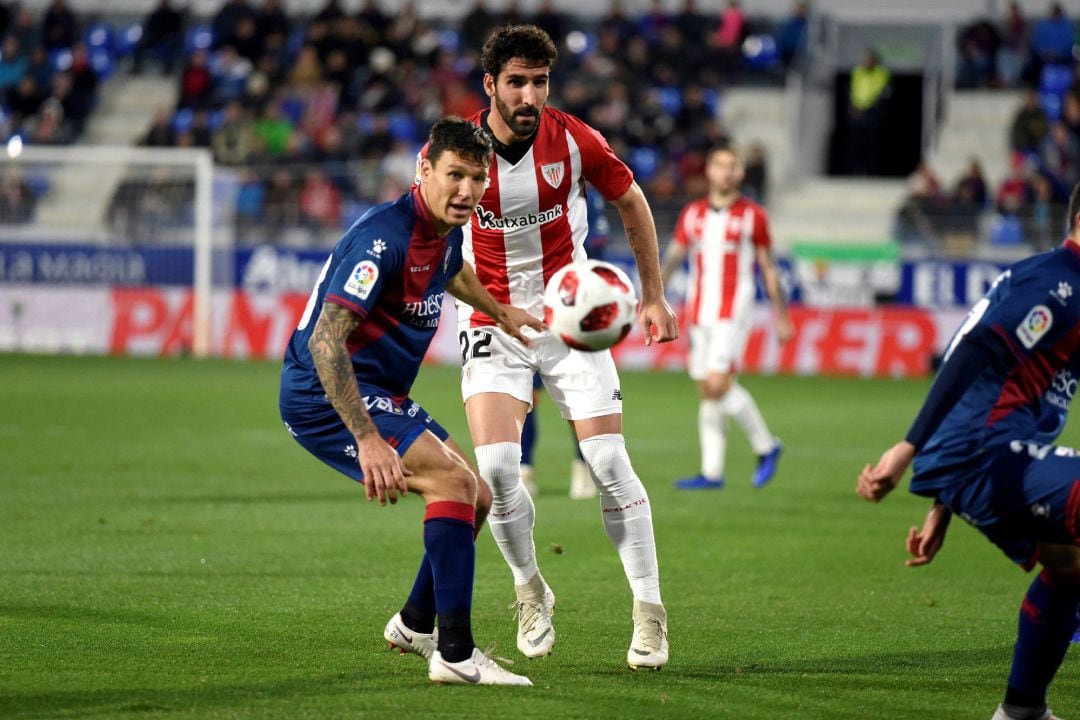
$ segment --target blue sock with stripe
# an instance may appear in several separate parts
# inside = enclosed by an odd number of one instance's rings
[[[424,523],[424,544],[432,572],[435,603],[437,609],[439,630],[438,650],[446,662],[459,662],[471,656],[475,645],[471,632],[471,604],[475,565],[474,519],[476,511],[471,504],[448,501],[428,503]]]

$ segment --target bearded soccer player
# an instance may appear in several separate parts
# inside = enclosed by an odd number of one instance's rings
[[[509,338],[528,344],[520,329],[524,325],[541,332],[545,326],[523,310],[494,301],[462,257],[462,227],[468,223],[486,184],[491,158],[491,141],[471,123],[457,117],[437,121],[429,137],[429,152],[420,169],[423,183],[396,201],[375,207],[352,226],[329,256],[285,354],[279,404],[287,429],[304,448],[331,467],[364,484],[368,500],[396,503],[398,495],[416,491],[426,502],[423,535],[425,553],[412,591],[403,609],[388,622],[384,635],[391,646],[429,658],[429,679],[441,683],[530,685],[528,678],[508,672],[474,646],[470,620],[475,553],[475,533],[490,505],[490,493],[447,432],[408,394],[438,325],[444,290],[483,309]]]
[[[529,658],[549,654],[556,639],[552,621],[555,597],[539,571],[533,537],[535,507],[521,480],[521,428],[532,401],[534,372],[539,374],[563,418],[570,421],[599,490],[603,525],[619,556],[633,595],[633,632],[626,660],[632,668],[659,669],[668,659],[667,619],[661,596],[649,497],[628,456],[622,434],[622,394],[611,352],[587,353],[571,349],[549,333],[531,334],[532,348],[517,344],[483,309],[464,300],[457,308],[463,359],[462,391],[479,470],[492,491],[491,531],[514,576],[518,614],[517,648]],[[639,318],[648,344],[673,340],[678,336],[677,319],[663,297],[655,228],[648,203],[629,170],[598,132],[572,115],[547,107],[551,66],[558,54],[549,36],[535,25],[504,26],[492,32],[483,49],[484,84],[491,106],[469,118],[492,136],[495,149],[489,185],[465,234],[464,251],[480,281],[499,302],[516,305],[541,318],[543,290],[548,279],[563,266],[585,258],[584,243],[588,230],[585,183],[590,183],[619,209],[643,285]]]
[[[1077,626],[1080,597],[1080,462],[1076,449],[1053,445],[1065,425],[1080,369],[1080,187],[1075,186],[1069,204],[1069,235],[1061,248],[1024,260],[1007,269],[972,309],[953,338],[923,406],[903,440],[885,451],[875,466],[866,465],[858,477],[857,494],[877,503],[898,485],[910,464],[913,468],[910,491],[933,500],[921,531],[911,528],[907,538],[908,566],[920,566],[931,562],[942,547],[951,516],[960,515],[1026,571],[1043,566],[1021,602],[1016,642],[1004,697],[991,720],[1054,720],[1047,706],[1047,690],[1064,659]]]
[[[785,343],[794,335],[771,249],[771,239],[765,209],[740,194],[743,171],[741,160],[734,147],[723,145],[709,150],[705,170],[709,191],[708,196],[689,203],[678,217],[673,240],[667,248],[661,274],[665,282],[689,254],[690,275],[686,304],[690,337],[689,374],[698,385],[699,401],[698,423],[701,454],[700,474],[676,481],[676,488],[691,490],[723,488],[728,419],[733,417],[746,434],[758,459],[751,484],[763,488],[775,475],[782,445],[770,432],[751,394],[735,380],[751,326],[755,292],[754,268],[756,263],[775,312],[777,337]]]

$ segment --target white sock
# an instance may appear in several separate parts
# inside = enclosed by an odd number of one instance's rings
[[[519,443],[503,442],[476,447],[475,452],[481,477],[487,482],[492,492],[492,505],[487,520],[497,544],[513,574],[516,586],[524,584],[538,572],[533,536],[534,518],[534,504],[521,479],[521,447]]]
[[[734,418],[746,433],[753,451],[757,455],[765,455],[773,449],[776,443],[751,395],[739,383],[733,383],[722,400],[726,414]]]
[[[602,434],[579,442],[583,457],[589,465],[600,489],[602,517],[605,530],[618,552],[635,600],[660,604],[659,576],[649,499],[644,486],[632,468],[625,446],[625,440],[621,434]]]
[[[699,404],[698,424],[701,453],[701,474],[707,478],[717,480],[723,477],[725,463],[727,422],[724,413],[722,400],[702,399]]]

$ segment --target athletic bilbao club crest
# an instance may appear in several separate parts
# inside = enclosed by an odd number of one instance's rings
[[[564,170],[564,162],[558,162],[542,165],[540,167],[541,174],[547,183],[553,188],[558,188],[563,180]]]

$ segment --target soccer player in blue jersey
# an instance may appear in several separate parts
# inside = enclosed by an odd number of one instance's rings
[[[484,191],[492,155],[492,143],[477,126],[459,118],[445,118],[431,128],[429,153],[419,168],[424,182],[396,201],[377,206],[357,221],[332,250],[286,351],[280,389],[280,412],[289,432],[307,450],[332,468],[364,484],[367,498],[384,505],[411,491],[421,495],[426,504],[423,534],[425,553],[408,602],[388,623],[384,635],[391,646],[429,658],[429,678],[435,682],[530,685],[529,679],[506,671],[474,646],[470,617],[475,555],[475,533],[491,505],[490,491],[448,433],[408,394],[439,322],[444,291],[491,313],[503,331],[528,345],[520,330],[523,324],[542,331],[546,327],[523,310],[494,301],[462,257],[462,226],[468,223]]]
[[[1063,429],[1080,373],[1080,184],[1073,191],[1069,205],[1069,235],[1061,248],[1021,261],[1002,273],[985,297],[974,306],[952,340],[926,400],[904,440],[885,451],[875,466],[866,465],[858,478],[857,494],[877,503],[897,485],[913,462],[912,492],[934,499],[921,531],[911,527],[907,539],[910,567],[928,564],[941,549],[951,516],[958,513],[1025,570],[1042,564],[1021,605],[1017,639],[1004,698],[992,720],[1052,720],[1046,701],[1047,689],[1062,662],[1078,624],[1080,591],[1080,457],[1074,449],[1052,444]]]

